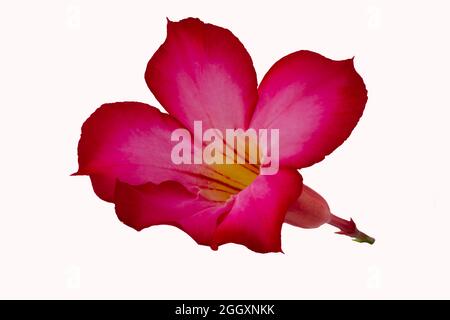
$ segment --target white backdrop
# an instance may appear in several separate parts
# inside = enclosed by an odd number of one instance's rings
[[[263,1],[1,1],[0,6],[0,151],[0,298],[450,298],[449,215],[449,97],[449,5],[447,1]],[[363,76],[369,92],[369,101],[361,121],[347,142],[324,161],[302,172],[305,182],[317,190],[328,200],[333,212],[346,218],[352,216],[360,228],[377,239],[374,246],[355,243],[348,238],[334,234],[335,228],[326,226],[311,231],[283,226],[283,254],[258,255],[238,245],[224,245],[217,252],[197,245],[184,233],[168,226],[153,227],[139,233],[117,221],[112,205],[99,200],[93,192],[88,177],[69,177],[77,168],[76,148],[82,122],[103,102],[135,100],[159,106],[147,87],[143,76],[148,60],[166,37],[166,17],[177,20],[190,16],[228,28],[242,41],[251,55],[260,80],[271,65],[285,54],[301,49],[309,49],[334,59],[355,58],[356,69]]]

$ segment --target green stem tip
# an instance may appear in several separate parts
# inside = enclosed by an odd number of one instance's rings
[[[351,237],[353,241],[361,243],[365,243],[374,244],[375,239],[362,232],[358,230],[355,223],[352,219],[348,220],[343,219],[332,214],[330,219],[331,220],[327,223],[341,230],[335,233]]]

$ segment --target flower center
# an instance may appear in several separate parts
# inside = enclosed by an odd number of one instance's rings
[[[233,195],[237,194],[251,184],[260,173],[260,165],[259,156],[256,164],[250,161],[250,149],[256,147],[247,141],[248,142],[245,146],[245,152],[243,153],[234,148],[233,152],[227,152],[226,147],[224,148],[222,156],[226,159],[231,159],[231,164],[226,163],[220,164],[212,164],[205,166],[205,172],[202,174],[207,177],[209,182],[206,187],[202,187],[200,193],[202,196],[212,201],[217,201],[221,202],[226,201]]]
[[[206,187],[202,187],[200,193],[202,196],[212,201],[226,201],[233,195],[237,194],[251,184],[259,174],[259,166],[247,163],[243,164],[219,164],[209,165],[206,169],[207,171],[206,175],[210,181]]]
[[[171,141],[176,143],[171,150],[171,159],[174,164],[201,165],[201,182],[198,186],[202,196],[212,201],[227,201],[231,196],[236,194],[251,184],[258,175],[271,175],[277,173],[279,165],[279,130],[274,128],[268,129],[257,129],[249,128],[245,130],[240,128],[222,130],[210,128],[203,132],[202,121],[194,121],[193,138],[190,131],[184,128],[178,128],[171,133]]]

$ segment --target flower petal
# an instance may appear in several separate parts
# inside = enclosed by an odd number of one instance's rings
[[[281,252],[281,229],[287,210],[291,204],[300,194],[302,186],[302,179],[299,173],[294,170],[280,169],[278,173],[274,175],[260,175],[245,189],[236,196],[233,207],[229,213],[224,215],[220,220],[214,237],[213,246],[214,249],[223,244],[228,243],[235,243],[244,245],[256,252],[266,253],[267,252]]]
[[[346,140],[362,115],[367,98],[367,93],[363,80],[354,69],[353,60],[335,61],[309,51],[300,51],[291,54],[276,62],[263,79],[258,89],[259,99],[251,124],[253,128],[280,129],[280,164],[298,168],[306,167],[320,161]]]
[[[329,221],[331,217],[329,206],[323,197],[308,186],[304,185],[300,196],[290,207],[286,215],[285,220],[286,223],[303,228],[316,228]]]
[[[176,226],[187,233],[198,243],[204,245],[210,245],[216,227],[217,221],[220,215],[227,211],[232,204],[232,201],[220,204],[214,202],[208,201],[200,196],[190,192],[179,183],[172,181],[167,181],[158,185],[150,183],[139,186],[134,186],[118,181],[116,187],[115,196],[116,212],[118,217],[122,222],[138,231],[151,226],[164,224]]]
[[[197,173],[201,170],[199,165],[174,165],[171,159],[171,151],[173,144],[170,138],[173,130],[182,127],[179,123],[168,115],[162,113],[154,107],[138,102],[120,102],[118,103],[105,104],[95,111],[83,125],[82,132],[78,147],[78,155],[79,169],[76,175],[90,175],[95,192],[101,198],[107,201],[112,201],[116,179],[135,185],[151,182],[158,183],[167,180],[178,181],[188,186],[194,186],[201,185],[201,178]]]
[[[242,128],[247,127],[257,99],[257,86],[256,75],[251,58],[242,44],[229,30],[213,25],[204,23],[198,19],[190,18],[177,22],[168,21],[166,40],[149,61],[145,75],[147,85],[163,107],[189,129],[193,129],[193,121],[202,119],[204,128],[216,128],[222,130],[229,128]]]

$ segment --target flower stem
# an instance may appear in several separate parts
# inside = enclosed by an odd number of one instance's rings
[[[328,223],[329,224],[341,230],[335,233],[340,234],[346,235],[353,238],[354,241],[362,243],[366,243],[373,244],[375,241],[375,239],[362,232],[357,229],[356,225],[352,219],[348,220],[343,219],[332,214],[331,213],[331,218]]]

